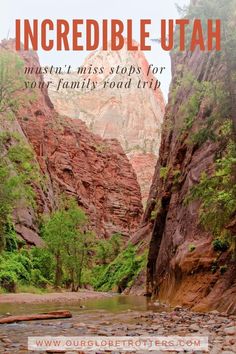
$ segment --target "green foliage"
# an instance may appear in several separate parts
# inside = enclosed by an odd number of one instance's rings
[[[236,144],[232,137],[232,122],[230,132],[229,131],[228,121],[227,124],[222,128],[221,135],[222,142],[227,145],[222,152],[222,156],[215,161],[215,171],[210,176],[205,173],[202,173],[199,183],[192,188],[186,200],[188,202],[197,199],[201,201],[201,205],[199,214],[200,218],[200,222],[204,225],[206,229],[212,232],[217,239],[223,239],[230,236],[226,228],[236,211],[236,186],[235,179],[236,157]]]
[[[121,234],[114,234],[109,240],[96,240],[91,233],[86,232],[87,219],[84,213],[78,206],[74,199],[63,198],[58,209],[43,221],[42,232],[46,244],[44,248],[33,247],[29,249],[24,247],[18,250],[13,247],[8,252],[4,251],[0,258],[0,274],[2,274],[2,278],[0,278],[0,287],[1,291],[28,291],[39,292],[44,291],[53,284],[57,286],[71,287],[71,291],[77,291],[79,287],[91,285],[98,290],[120,288],[117,290],[122,291],[125,287],[130,285],[132,281],[139,272],[145,263],[146,255],[138,256],[134,247],[130,245],[124,249]]]
[[[3,252],[0,258],[0,272],[1,276],[0,281],[0,287],[8,291],[13,292],[24,287],[34,286],[38,288],[46,288],[47,285],[50,285],[50,272],[48,275],[47,272],[52,266],[51,263],[43,263],[43,261],[49,261],[49,257],[41,257],[48,251],[34,247],[32,250],[28,249],[22,249],[17,251],[11,252]],[[39,255],[41,256],[39,265]]]
[[[104,144],[94,144],[93,146],[96,152],[98,153],[102,153],[106,150],[107,146]]]
[[[217,251],[223,252],[229,249],[229,242],[225,239],[218,238],[214,239],[212,243],[213,247],[214,250]]]
[[[202,128],[196,133],[192,136],[192,141],[193,143],[198,145],[199,146],[203,145],[207,140],[216,141],[216,136],[214,132],[208,126],[203,128]]]
[[[43,227],[43,236],[47,244],[49,251],[54,255],[56,264],[55,281],[55,286],[61,286],[62,282],[63,270],[66,274],[66,277],[71,283],[72,290],[74,291],[81,287],[82,272],[87,264],[89,252],[92,250],[92,245],[91,234],[85,231],[85,228],[87,219],[82,209],[80,209],[74,199],[70,199],[68,200],[63,200],[61,207],[51,215],[49,219],[45,223]]]
[[[205,81],[199,82],[190,71],[184,71],[182,79],[177,81],[172,91],[175,101],[179,91],[185,91],[188,98],[180,107],[179,113],[182,117],[181,124],[181,133],[186,132],[192,128],[195,120],[198,116],[200,111],[204,119],[200,124],[202,127],[195,133],[191,133],[191,141],[200,145],[209,139],[215,141],[216,139],[215,131],[217,127],[216,123],[222,122],[222,119],[228,117],[229,113],[229,94],[225,89],[220,82],[214,81],[216,82]]]
[[[154,209],[151,213],[151,215],[150,220],[154,221],[156,219],[158,211],[156,210],[158,209]]]
[[[204,114],[209,116],[201,123],[201,128],[195,133],[191,135],[191,142],[200,146],[208,140],[215,142],[221,139],[221,135],[216,133],[224,126],[230,123],[230,130],[232,127],[231,119],[227,119],[230,113],[229,110],[229,95],[227,91],[222,86],[220,83],[209,83],[208,81],[207,85],[208,87],[205,93],[204,104]]]
[[[22,256],[21,254],[15,253],[7,253],[6,251],[3,258],[0,263],[0,270],[3,271],[3,270],[7,272],[14,273],[15,276],[17,280],[21,281],[24,283],[29,283],[30,279],[30,274],[32,267],[30,261],[27,257]]]
[[[105,269],[100,268],[99,271],[100,275],[98,280],[95,284],[95,287],[97,290],[106,291],[117,289],[119,292],[123,291],[126,287],[131,285],[133,281],[138,274],[145,265],[146,261],[146,254],[139,256],[136,254],[136,250],[133,245],[129,244],[126,249],[121,252],[115,260],[108,265]]]
[[[228,268],[227,265],[223,265],[221,266],[220,267],[220,272],[222,275],[226,272]]]
[[[9,221],[5,223],[5,231],[6,235],[5,240],[5,250],[9,252],[13,252],[17,250],[20,243],[20,242],[17,238],[13,223],[9,220]]]
[[[192,4],[189,6],[187,11],[185,11],[185,15],[189,18],[202,18],[203,22],[204,22],[210,18],[213,18],[230,19],[228,18],[235,15],[235,11],[236,1],[234,0],[225,0],[223,4],[221,0],[200,0],[197,5]]]
[[[179,180],[181,175],[181,171],[178,169],[174,170],[173,171],[173,183],[176,187],[179,183]]]
[[[211,271],[213,274],[217,271],[218,267],[217,259],[216,261],[215,259],[212,263],[211,267]]]
[[[160,167],[160,178],[161,178],[165,181],[167,179],[169,171],[169,167],[165,166],[166,167],[161,166],[163,167]]]
[[[100,263],[103,264],[107,264],[114,260],[118,255],[121,249],[122,243],[121,235],[119,234],[114,234],[110,239],[106,240],[101,240],[97,241],[94,247],[95,255],[96,260]]]
[[[154,221],[155,220],[157,216],[160,211],[161,207],[161,203],[160,200],[156,200],[158,201],[155,201],[154,209],[152,210],[150,220]]]
[[[17,283],[27,284],[30,282],[31,276],[32,265],[30,259],[26,256],[21,253],[15,252],[3,252],[0,261],[0,286],[6,290],[12,292],[16,292]]]
[[[1,50],[0,55],[0,113],[5,112],[9,109],[13,111],[18,107],[19,103],[19,98],[16,93],[23,89],[24,85],[24,74],[23,72],[24,64],[17,54],[11,53],[5,50]]]
[[[188,99],[185,104],[184,103],[181,107],[181,113],[183,114],[184,118],[184,122],[183,131],[191,129],[195,120],[199,113],[201,104],[204,97],[208,97],[209,99],[209,94],[211,94],[212,86],[213,85],[209,82],[205,81],[206,82],[201,82],[197,81],[191,73],[189,73],[188,72],[187,81],[185,77],[186,83],[186,85],[183,81],[183,86],[186,86],[186,89],[190,89],[194,92],[188,97]]]
[[[54,278],[55,270],[55,260],[52,253],[50,253],[48,249],[44,248],[32,247],[29,251],[30,258],[32,262],[33,268],[34,269],[38,271],[39,271],[43,278],[47,279],[48,283],[49,283],[53,282]]]
[[[0,163],[0,251],[4,250],[7,244],[7,238],[13,240],[14,229],[12,221],[12,214],[15,207],[21,202],[28,205],[34,205],[34,199],[35,195],[31,186],[32,182],[37,180],[38,175],[36,165],[33,159],[33,154],[31,149],[18,137],[15,134],[5,133],[0,134],[0,156],[2,156]]]
[[[32,187],[32,183],[38,181],[39,174],[35,164],[32,151],[23,139],[16,133],[7,131],[0,132],[0,252],[6,249],[16,248],[16,240],[14,236],[14,227],[12,221],[12,214],[15,208],[21,203],[34,205],[34,193]],[[11,120],[15,119],[15,113],[20,104],[27,102],[29,96],[21,94],[24,87],[24,63],[17,54],[4,50],[0,50],[0,111],[2,119],[7,120]]]
[[[33,269],[31,273],[31,281],[33,285],[38,287],[41,288],[46,288],[46,287],[49,283],[48,279],[47,279],[44,277],[39,269]]]
[[[45,289],[43,288],[39,288],[36,284],[36,286],[29,284],[31,285],[26,284],[22,284],[20,283],[18,284],[17,285],[17,292],[23,293],[40,294],[45,293]]]
[[[228,46],[232,46],[230,47],[235,48],[235,44],[236,38],[234,29],[235,27],[235,16],[236,0],[225,0],[223,3],[222,0],[198,0],[197,4],[192,3],[187,7],[182,8],[178,6],[177,7],[181,16],[183,16],[191,21],[199,17],[202,21],[203,32],[207,32],[207,20],[210,18],[221,19],[222,33],[222,46],[224,50]],[[190,25],[186,31],[186,36],[187,48],[189,45],[192,34],[192,30]],[[220,52],[216,52],[216,56],[224,54],[225,55],[224,51]],[[179,37],[179,31],[174,35]],[[177,44],[174,49],[177,50]]]
[[[190,244],[188,247],[189,252],[193,252],[196,248],[197,247],[193,244]]]
[[[6,290],[7,291],[11,292],[15,292],[16,290],[16,285],[17,279],[16,275],[13,271],[1,270],[0,271],[0,287]]]

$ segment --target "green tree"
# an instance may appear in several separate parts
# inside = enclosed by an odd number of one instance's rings
[[[24,64],[17,54],[5,50],[1,50],[0,53],[0,113],[6,112],[9,109],[14,110],[17,105],[18,105],[19,101],[19,97],[17,94],[24,86],[24,71],[23,73]]]
[[[121,235],[117,233],[112,235],[110,239],[104,240],[100,240],[96,242],[94,250],[95,252],[96,258],[98,262],[104,265],[108,264],[114,260],[118,255],[119,254],[121,249],[122,243]]]
[[[54,212],[46,222],[43,228],[43,236],[50,250],[54,255],[56,264],[55,277],[55,286],[58,287],[62,285],[63,269],[66,274],[67,278],[71,284],[72,291],[77,291],[81,285],[82,272],[87,263],[89,251],[92,249],[91,238],[91,234],[86,231],[86,225],[87,219],[82,209],[80,209],[74,199],[70,199],[65,204],[65,200],[58,210]]]

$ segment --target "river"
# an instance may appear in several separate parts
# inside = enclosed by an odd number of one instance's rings
[[[70,310],[73,318],[65,319],[32,321],[1,325],[0,330],[0,353],[10,354],[11,353],[32,353],[27,348],[27,337],[48,335],[57,336],[83,336],[87,335],[94,336],[164,336],[174,335],[187,336],[209,336],[210,353],[236,353],[236,343],[234,333],[236,316],[223,315],[215,311],[208,313],[198,313],[179,307],[172,309],[164,305],[154,304],[146,297],[138,296],[115,295],[104,298],[85,300],[80,300],[76,302],[50,303],[36,303],[32,304],[26,303],[17,304],[11,303],[0,304],[0,314],[5,315],[6,313],[15,314],[23,314],[40,313],[59,309]]]

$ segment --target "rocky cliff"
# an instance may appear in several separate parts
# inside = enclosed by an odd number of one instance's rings
[[[74,196],[77,200],[79,205],[84,209],[90,220],[90,228],[100,237],[108,237],[112,234],[118,232],[128,237],[138,225],[142,214],[141,196],[140,190],[135,173],[130,163],[118,141],[114,139],[103,139],[89,131],[81,120],[74,120],[61,115],[55,111],[45,87],[25,90],[24,95],[29,96],[33,93],[33,98],[26,103],[22,103],[15,113],[17,119],[7,125],[1,119],[1,130],[19,131],[25,142],[33,148],[37,162],[44,180],[44,187],[34,186],[37,190],[37,205],[39,214],[53,209],[57,203],[57,197],[62,193]],[[37,213],[27,210],[20,209],[15,212],[22,215],[22,219],[18,219],[17,233],[28,242],[34,244],[40,243],[37,231]],[[35,68],[40,66],[36,53],[20,51],[19,56],[23,59],[26,66]],[[13,51],[14,41],[1,43],[1,50]],[[42,75],[30,75],[31,80],[38,82],[43,80]]]
[[[157,163],[142,227],[133,239],[134,244],[143,239],[144,246],[150,242],[147,271],[147,293],[171,304],[191,307],[195,310],[204,310],[215,309],[236,313],[236,270],[234,248],[235,238],[235,136],[232,129],[232,118],[236,117],[232,109],[232,91],[229,85],[235,77],[235,61],[226,60],[226,42],[221,53],[210,52],[206,53],[198,51],[179,53],[175,51],[171,54],[173,79],[169,100],[164,119],[159,158]],[[195,12],[205,6],[200,0],[197,8],[191,8]],[[142,273],[135,286],[137,287],[143,278]],[[216,6],[211,4],[215,11]]]
[[[120,142],[136,173],[141,188],[142,198],[145,203],[148,195],[160,144],[161,127],[165,105],[161,90],[147,87],[137,89],[138,81],[150,83],[157,79],[150,73],[147,77],[148,63],[144,55],[141,51],[130,52],[124,49],[120,51],[98,51],[90,55],[85,61],[81,69],[87,70],[87,72],[79,74],[46,75],[45,79],[54,82],[49,87],[49,95],[57,111],[70,117],[75,118],[79,118],[84,121],[89,129],[103,138],[116,138]],[[79,81],[81,83],[89,79],[97,83],[96,89],[81,89],[61,88],[57,92],[57,85],[60,78],[70,83]],[[103,87],[105,81],[113,82],[117,85],[118,82],[129,83],[129,80],[133,80],[129,88],[117,88]],[[87,73],[89,69],[94,70],[95,67],[105,69],[102,73],[92,75]],[[129,75],[130,68],[134,69],[135,73]],[[109,71],[114,67],[114,72]],[[140,67],[140,73],[136,72]]]

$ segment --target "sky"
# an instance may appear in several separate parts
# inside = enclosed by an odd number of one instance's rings
[[[69,21],[73,19],[94,19],[98,20],[107,19],[120,19],[124,21],[128,19],[133,19],[133,39],[139,41],[139,19],[152,19],[152,25],[148,27],[152,38],[160,38],[160,19],[175,19],[179,17],[175,4],[182,6],[188,5],[190,0],[119,0],[115,1],[107,0],[66,0],[62,1],[56,0],[6,0],[1,4],[0,21],[0,39],[15,37],[15,19],[35,19],[42,20],[46,18],[54,20],[59,19],[65,19]],[[75,67],[82,65],[86,57],[89,53],[85,51],[81,52],[67,51],[54,51],[46,52],[40,49],[38,53],[40,60],[41,66],[50,65],[60,66],[67,65],[71,65]],[[171,67],[169,53],[162,50],[157,42],[149,42],[152,47],[152,51],[146,51],[145,54],[148,61],[155,66],[162,66],[167,67],[163,75],[162,73],[161,88],[167,101],[169,86],[171,79]]]

